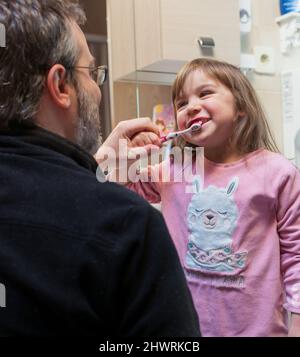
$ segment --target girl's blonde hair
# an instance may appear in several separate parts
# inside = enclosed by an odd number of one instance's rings
[[[176,106],[176,101],[182,93],[183,87],[188,76],[192,72],[196,70],[202,71],[209,77],[217,81],[229,89],[235,99],[236,107],[237,111],[244,112],[246,116],[237,120],[235,128],[230,141],[234,148],[241,154],[252,152],[260,148],[264,148],[274,152],[279,152],[265,115],[254,89],[244,74],[236,67],[227,63],[211,59],[198,58],[188,63],[180,70],[172,87],[172,98],[176,120],[177,123]],[[182,139],[176,143],[180,146],[186,146]]]

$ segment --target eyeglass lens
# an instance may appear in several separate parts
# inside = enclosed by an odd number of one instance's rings
[[[102,85],[104,82],[106,78],[106,72],[104,68],[98,68],[97,75],[97,83],[98,85]]]

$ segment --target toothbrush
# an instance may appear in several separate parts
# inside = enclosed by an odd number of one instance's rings
[[[167,142],[165,141],[171,140],[179,136],[187,133],[196,131],[200,130],[202,126],[202,122],[197,123],[193,124],[188,128],[184,130],[175,132],[172,132],[165,136],[161,136],[160,138],[162,143]]]

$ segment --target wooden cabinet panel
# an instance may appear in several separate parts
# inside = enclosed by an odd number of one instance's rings
[[[108,39],[110,63],[110,75],[113,80],[116,80],[122,77],[126,74],[136,71],[135,48],[134,13],[134,0],[107,0],[107,25]]]
[[[161,6],[161,26],[163,57],[164,59],[181,60],[188,61],[197,57],[213,57],[224,60],[238,65],[240,58],[240,33],[239,10],[239,0],[227,0],[223,1],[217,0],[160,0]],[[215,48],[211,55],[201,50],[197,40],[200,36],[213,38],[215,43]]]
[[[137,70],[142,70],[162,72],[176,72],[185,62],[198,57],[211,57],[226,61],[234,64],[239,65],[240,61],[240,32],[239,9],[239,0],[226,0],[226,1],[214,0],[135,0],[135,17],[136,55]],[[212,49],[203,49],[199,46],[198,39],[201,37],[209,37],[213,39],[216,46]]]
[[[160,0],[135,0],[135,28],[136,50],[137,68],[140,69],[144,67],[157,61],[161,60],[161,29],[160,6]]]
[[[108,14],[108,35],[111,46],[111,53],[113,76],[114,80],[122,78],[132,80],[134,71],[150,71],[176,73],[183,63],[198,57],[212,57],[223,60],[239,65],[240,59],[240,33],[239,10],[239,0],[228,0],[224,1],[214,0],[107,0]],[[215,49],[201,49],[198,42],[199,37],[212,37],[215,43]]]

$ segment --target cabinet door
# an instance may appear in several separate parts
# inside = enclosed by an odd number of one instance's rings
[[[145,67],[162,59],[161,56],[161,29],[160,6],[160,0],[134,0],[135,16],[135,29],[136,47],[137,65],[137,69],[141,69]]]
[[[110,75],[113,80],[116,80],[136,70],[135,39],[135,30],[134,25],[135,21],[134,16],[134,0],[107,0],[107,21],[108,43],[110,66]]]
[[[160,0],[161,8],[161,25],[163,58],[173,60],[188,61],[197,57],[214,57],[238,65],[240,60],[240,32],[239,9],[239,0]],[[198,41],[198,37],[210,37],[214,39],[215,47],[212,53],[206,50],[201,50]]]

